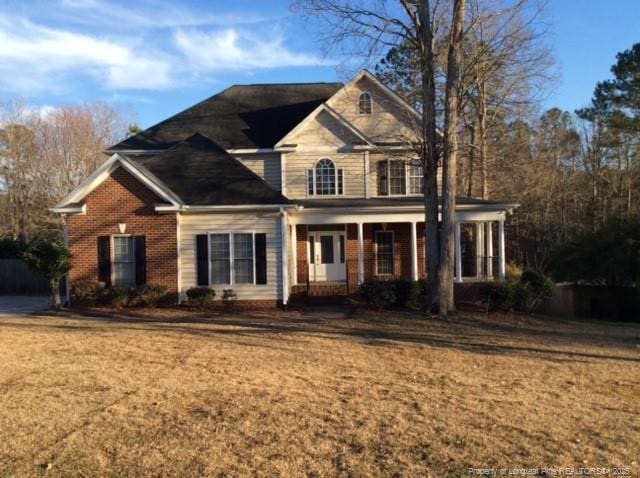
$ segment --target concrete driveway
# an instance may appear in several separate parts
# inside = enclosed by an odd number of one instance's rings
[[[28,314],[48,308],[52,302],[48,296],[18,296],[0,295],[0,317],[4,317],[11,316]]]

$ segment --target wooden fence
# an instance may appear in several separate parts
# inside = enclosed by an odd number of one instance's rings
[[[0,259],[0,294],[45,294],[49,293],[49,286],[45,280],[32,272],[20,259]]]
[[[537,311],[543,314],[570,318],[579,317],[602,319],[612,319],[632,321],[640,321],[640,291],[633,287],[613,287],[589,285],[579,285],[567,283],[555,285],[552,297],[543,301]]]

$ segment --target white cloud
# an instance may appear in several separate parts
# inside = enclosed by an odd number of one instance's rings
[[[59,5],[63,8],[65,20],[81,24],[94,25],[98,23],[104,27],[153,29],[166,28],[208,26],[225,26],[254,23],[265,21],[267,17],[249,12],[215,12],[213,7],[202,11],[195,11],[185,5],[174,2],[154,0],[139,0],[135,3],[130,1],[78,0],[59,0]]]
[[[188,31],[178,30],[173,37],[177,47],[189,61],[193,68],[208,71],[253,68],[271,68],[291,66],[315,66],[327,63],[317,56],[301,53],[295,53],[286,46],[282,37],[278,34],[260,37],[246,32],[242,34],[235,28],[228,28],[220,31],[208,32],[197,30]]]
[[[74,74],[89,74],[103,81],[106,88],[115,89],[157,89],[172,86],[169,61],[159,56],[143,56],[124,44],[83,34],[40,26],[23,19],[16,19],[0,16],[0,60],[0,84],[8,89],[23,92],[37,90],[58,89],[50,82],[63,80],[65,75]]]
[[[122,3],[99,0],[58,0],[57,9],[52,10],[51,16],[44,16],[36,7],[28,18],[0,8],[0,90],[30,96],[43,92],[67,94],[79,87],[93,87],[111,92],[127,90],[157,90],[177,87],[196,80],[209,79],[220,71],[240,70],[249,73],[253,70],[283,67],[304,67],[330,64],[318,56],[296,51],[285,40],[282,34],[271,26],[253,24],[251,30],[237,26],[242,21],[239,14],[201,15],[162,1],[149,7],[148,0],[138,0],[135,9]],[[112,32],[105,24],[118,24],[120,29]],[[252,15],[245,15],[246,21],[251,21]]]

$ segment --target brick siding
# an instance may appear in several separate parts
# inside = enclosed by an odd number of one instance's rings
[[[119,234],[118,223],[126,223],[126,234],[146,236],[146,259],[147,283],[165,285],[171,293],[177,293],[177,255],[176,214],[157,214],[154,209],[154,204],[161,202],[159,198],[123,168],[119,167],[102,183],[85,198],[87,211],[86,215],[72,215],[68,217],[69,248],[72,255],[72,267],[69,275],[71,283],[82,280],[98,281],[97,236]]]
[[[409,223],[388,223],[385,230],[380,223],[364,223],[363,228],[364,271],[365,279],[378,278],[411,278],[411,241],[410,237],[411,227]],[[375,232],[384,230],[394,231],[394,276],[378,276],[376,272],[375,243]],[[348,224],[346,229],[347,233],[346,256],[348,271],[348,280],[350,284],[357,284],[358,276],[358,255],[357,224]],[[309,267],[307,260],[307,226],[297,225],[297,238],[298,284],[306,284]],[[424,234],[424,223],[417,223],[417,243],[418,271],[419,277],[424,277],[424,249],[425,245]]]

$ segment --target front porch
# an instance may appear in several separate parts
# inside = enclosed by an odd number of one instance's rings
[[[397,279],[418,280],[425,277],[425,239],[423,213],[419,207],[416,211],[390,212],[387,208],[355,216],[353,212],[332,208],[321,210],[302,210],[291,214],[289,222],[290,246],[289,268],[290,290],[293,295],[305,291],[314,296],[343,296],[355,293],[362,282],[372,279]],[[456,255],[455,266],[455,283],[498,280],[505,278],[505,242],[504,223],[507,211],[503,208],[491,210],[464,210],[459,212],[455,232]]]

